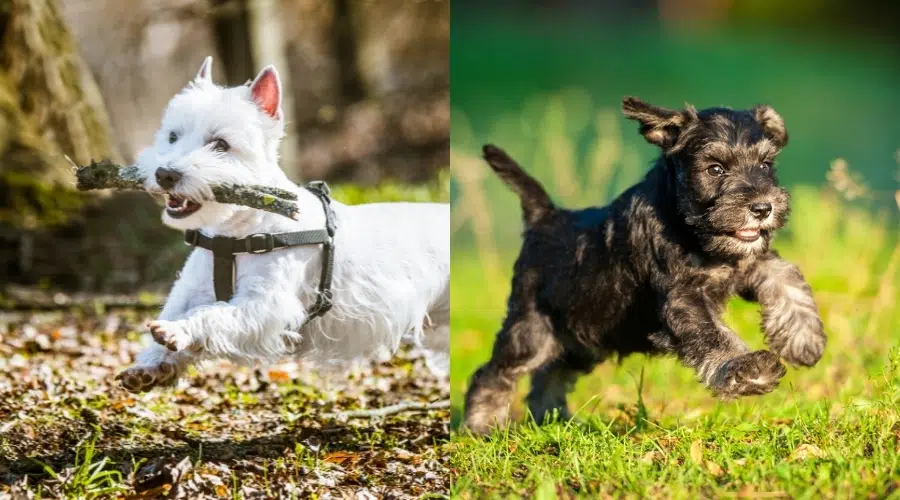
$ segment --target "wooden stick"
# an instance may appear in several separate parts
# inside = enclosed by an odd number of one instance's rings
[[[215,201],[223,203],[240,205],[271,212],[293,219],[297,219],[299,215],[298,207],[294,201],[298,198],[296,194],[286,190],[269,186],[257,185],[235,185],[225,184],[211,187]],[[133,166],[123,167],[108,160],[104,160],[84,166],[76,166],[77,189],[84,190],[104,189],[108,188],[144,190],[144,183],[145,179],[140,176],[137,168]]]
[[[431,403],[408,402],[404,402],[381,408],[366,410],[355,410],[344,412],[325,414],[325,418],[345,419],[354,418],[380,418],[399,413],[429,411],[450,408],[450,400],[445,400]]]

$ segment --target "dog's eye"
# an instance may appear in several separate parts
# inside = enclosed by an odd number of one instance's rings
[[[766,173],[770,171],[772,167],[772,162],[767,161],[760,164],[760,168]]]
[[[230,147],[229,143],[223,139],[216,139],[213,143],[213,147],[214,151],[221,152],[223,153],[229,151]]]
[[[725,172],[724,168],[720,165],[716,164],[708,167],[707,172],[710,175],[716,177],[723,175]]]
[[[171,133],[170,131],[169,137],[168,139],[170,144],[172,144],[176,142],[178,138],[178,136],[176,132],[172,131]]]

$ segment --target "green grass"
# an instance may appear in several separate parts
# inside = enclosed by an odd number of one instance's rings
[[[493,335],[504,314],[505,289],[486,292],[479,258],[454,252],[452,272],[452,348],[453,442],[454,495],[463,498],[496,495],[583,495],[590,498],[600,493],[635,496],[696,498],[755,492],[803,498],[818,496],[900,498],[900,348],[900,316],[895,309],[900,285],[900,249],[897,245],[897,232],[887,229],[884,222],[826,192],[808,188],[794,190],[794,228],[811,225],[778,240],[777,247],[784,257],[798,264],[812,286],[830,339],[824,358],[812,369],[790,369],[780,386],[769,395],[726,403],[716,402],[695,379],[693,373],[673,359],[633,356],[618,364],[609,361],[581,380],[568,400],[576,420],[538,428],[529,421],[521,402],[528,384],[522,383],[514,410],[520,422],[483,440],[458,429],[464,392],[472,372],[489,357]],[[763,347],[757,305],[735,300],[727,307],[726,322],[754,347]],[[506,252],[501,260],[510,269],[515,254]]]

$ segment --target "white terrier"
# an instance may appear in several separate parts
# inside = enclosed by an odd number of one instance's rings
[[[307,313],[316,301],[324,257],[323,245],[294,246],[259,254],[247,253],[234,256],[233,295],[227,302],[215,300],[212,251],[198,247],[191,253],[157,320],[148,324],[155,341],[138,354],[135,365],[118,375],[123,386],[134,393],[174,384],[189,365],[205,358],[226,358],[243,364],[272,363],[289,356],[331,361],[371,356],[388,350],[393,353],[407,337],[438,357],[429,356],[432,369],[445,374],[448,367],[449,327],[449,204],[389,203],[348,206],[332,201],[331,206],[337,227],[334,237],[333,306],[326,314],[308,321]],[[180,230],[197,230],[206,237],[246,238],[259,233],[283,233],[325,228],[326,218],[323,202],[315,193],[291,183],[278,165],[278,146],[283,135],[282,90],[277,71],[271,66],[264,68],[251,84],[232,88],[219,87],[211,81],[212,57],[207,57],[193,81],[170,101],[151,147],[140,153],[135,164],[146,179],[145,190],[168,195],[162,222]],[[218,184],[264,184],[298,194],[299,220],[241,206],[214,203],[210,186]]]

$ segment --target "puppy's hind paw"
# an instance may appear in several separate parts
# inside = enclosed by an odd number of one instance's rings
[[[121,386],[130,392],[135,393],[146,392],[158,386],[169,386],[174,384],[177,379],[177,370],[175,366],[170,363],[164,362],[154,366],[134,366],[127,369],[116,376],[116,380],[120,382]]]
[[[745,396],[766,394],[772,391],[786,373],[786,369],[777,354],[764,350],[760,350],[737,357],[727,361],[720,366],[713,377],[711,388],[718,398],[727,400]]]
[[[156,342],[161,345],[172,351],[180,351],[188,348],[192,343],[192,339],[177,322],[160,320],[153,321],[148,324],[151,334]]]

